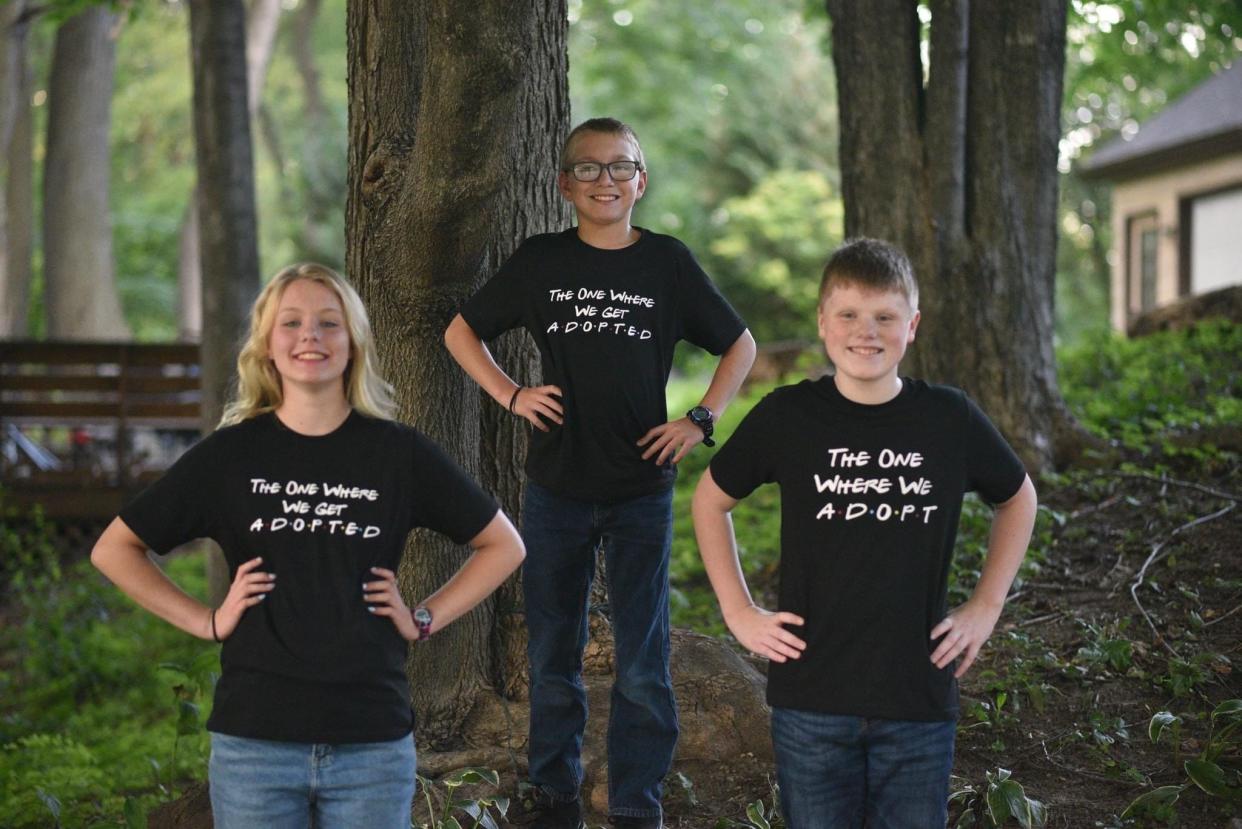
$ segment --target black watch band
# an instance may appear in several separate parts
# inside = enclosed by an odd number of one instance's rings
[[[714,447],[715,443],[712,437],[714,430],[714,415],[711,410],[704,406],[699,405],[692,408],[686,413],[686,417],[703,431],[704,435],[703,444],[709,447]]]

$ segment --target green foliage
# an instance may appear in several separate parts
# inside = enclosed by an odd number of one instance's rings
[[[1242,422],[1242,365],[1236,357],[1242,350],[1242,326],[1219,320],[1206,321],[1184,331],[1163,332],[1135,340],[1112,335],[1090,337],[1081,345],[1059,351],[1059,371],[1062,390],[1069,406],[1086,427],[1102,437],[1118,441],[1125,446],[1144,450],[1160,446],[1176,452],[1168,433],[1188,433],[1212,427]]]
[[[128,601],[86,561],[63,565],[53,549],[51,529],[35,514],[25,516],[0,500],[0,545],[21,538],[24,559],[6,560],[10,585],[5,597],[9,622],[0,627],[0,799],[0,826],[49,826],[54,804],[65,826],[101,821],[140,823],[139,816],[158,801],[172,797],[186,780],[205,779],[208,741],[202,726],[218,666],[218,649],[182,633]],[[167,562],[169,576],[194,595],[204,595],[207,584],[200,556],[179,556]]]
[[[1122,620],[1113,626],[1081,622],[1088,642],[1078,651],[1075,661],[1087,667],[1121,674],[1125,674],[1133,664],[1133,644],[1126,634],[1130,620]]]
[[[570,0],[569,11],[570,86],[574,121],[609,114],[632,123],[641,138],[650,174],[648,190],[635,211],[635,223],[685,240],[762,341],[810,336],[814,325],[797,298],[806,292],[797,282],[813,282],[841,232],[836,162],[837,119],[832,65],[824,49],[827,28],[823,13],[807,17],[804,0],[738,0],[723,4],[665,3],[658,0],[627,0],[611,3]],[[766,295],[771,281],[780,286],[778,296]],[[791,218],[794,225],[782,228],[780,216]]]
[[[831,249],[839,244],[844,220],[842,203],[825,174],[815,170],[776,170],[758,183],[749,193],[728,199],[722,204],[729,217],[720,234],[710,245],[709,250],[748,278],[731,285],[727,291],[732,303],[746,309],[752,332],[760,342],[792,338],[811,340],[815,337],[819,275]]]
[[[435,782],[418,775],[418,785],[422,793],[430,822],[414,823],[415,829],[460,829],[464,827],[498,829],[497,818],[504,818],[508,811],[509,799],[495,794],[471,797],[459,791],[462,787],[488,784],[493,791],[499,789],[499,774],[494,770],[471,767],[456,771]]]
[[[1123,819],[1132,817],[1171,821],[1175,818],[1177,800],[1192,784],[1211,797],[1242,804],[1242,741],[1239,737],[1239,730],[1242,726],[1242,699],[1229,699],[1216,706],[1208,718],[1209,732],[1198,755],[1181,763],[1187,778],[1186,783],[1159,787],[1136,798],[1121,815]],[[1147,731],[1152,742],[1158,745],[1167,733],[1173,750],[1175,764],[1180,761],[1181,731],[1184,719],[1167,711],[1160,711],[1153,716]]]
[[[780,797],[779,786],[770,777],[768,781],[769,793],[768,803],[762,797],[747,804],[745,812],[745,819],[740,821],[727,818],[722,818],[715,823],[713,829],[782,829],[786,824],[779,808]]]
[[[985,772],[985,782],[981,785],[967,784],[953,792],[949,800],[951,806],[959,806],[964,810],[955,824],[955,829],[966,829],[970,827],[989,829],[1016,825],[1026,829],[1045,826],[1047,822],[1047,810],[1044,804],[1027,796],[1022,785],[1013,779],[1010,770],[999,768],[995,771]]]

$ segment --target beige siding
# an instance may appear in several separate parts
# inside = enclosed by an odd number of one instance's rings
[[[1138,290],[1130,290],[1131,308],[1126,308],[1126,280],[1130,277],[1127,230],[1130,221],[1145,214],[1155,213],[1158,228],[1156,304],[1164,304],[1178,298],[1180,282],[1179,267],[1179,210],[1182,199],[1231,186],[1242,186],[1242,152],[1196,165],[1181,167],[1146,177],[1133,179],[1115,184],[1112,197],[1113,247],[1111,298],[1111,321],[1114,328],[1123,331],[1129,319],[1140,310]],[[1242,255],[1242,238],[1237,247]]]

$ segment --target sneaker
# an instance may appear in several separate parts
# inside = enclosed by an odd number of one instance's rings
[[[620,816],[610,816],[610,822],[615,829],[663,829],[663,825],[661,817],[642,817]]]
[[[511,807],[509,818],[513,823],[537,829],[585,829],[580,800],[576,798],[568,801],[560,801],[553,798],[539,787],[523,784],[519,789],[519,799]]]

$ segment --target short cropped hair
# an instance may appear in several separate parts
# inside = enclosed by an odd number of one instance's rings
[[[821,304],[834,286],[846,284],[870,290],[899,292],[906,298],[912,310],[917,310],[919,290],[911,262],[903,251],[886,241],[864,237],[857,237],[846,240],[833,254],[824,268],[819,289],[819,300]]]
[[[630,141],[633,145],[637,155],[636,159],[640,169],[645,169],[645,161],[638,137],[632,127],[620,120],[609,117],[600,117],[586,120],[573,128],[567,137],[563,146],[560,159],[560,170],[567,172],[574,161],[570,154],[574,142],[577,136],[585,132],[593,132],[618,135]]]

